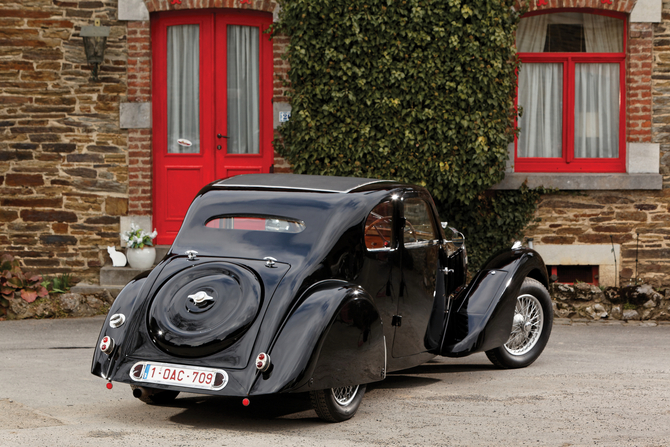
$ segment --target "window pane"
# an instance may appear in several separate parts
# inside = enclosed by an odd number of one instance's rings
[[[228,153],[237,154],[259,154],[259,31],[258,27],[238,26],[228,26],[227,37],[227,61],[228,65],[227,76],[228,111],[227,115],[228,129]]]
[[[429,241],[437,239],[436,232],[433,225],[432,214],[429,205],[421,199],[417,198],[410,198],[404,201],[404,215],[406,222],[403,234],[403,239],[405,244],[409,243]]]
[[[587,52],[600,53],[623,52],[623,20],[600,15],[583,13],[555,13],[525,17],[521,19],[517,33],[517,48],[519,52]]]
[[[550,157],[557,158],[562,156],[563,69],[562,64],[527,63],[522,65],[519,76],[518,103],[523,110],[522,116],[519,122],[520,132],[518,140],[518,157]]]
[[[199,106],[199,25],[180,25],[167,27],[167,50],[168,142],[168,153],[200,153]]]
[[[301,233],[306,227],[304,222],[298,220],[280,217],[250,216],[224,216],[211,219],[204,225],[208,228],[231,230],[240,230],[263,231],[281,233]]]
[[[385,201],[376,206],[368,216],[365,225],[365,244],[368,249],[377,249],[390,248],[392,243],[392,218],[393,206],[391,201]]]
[[[619,64],[591,64],[575,64],[575,140],[574,144],[575,158],[617,158],[619,154],[619,86],[620,72]]]

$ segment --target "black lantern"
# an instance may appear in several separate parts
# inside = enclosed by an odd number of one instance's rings
[[[80,34],[84,41],[85,52],[88,64],[92,66],[92,75],[89,80],[97,81],[100,64],[104,61],[104,52],[107,38],[109,35],[109,27],[104,26],[100,26],[100,19],[95,19],[95,25],[82,27]]]

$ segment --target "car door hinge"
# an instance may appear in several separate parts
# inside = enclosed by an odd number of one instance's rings
[[[402,320],[402,316],[398,315],[394,315],[392,318],[392,326],[395,326],[400,327],[401,325]]]

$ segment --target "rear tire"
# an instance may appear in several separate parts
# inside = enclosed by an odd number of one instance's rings
[[[532,278],[525,278],[517,298],[514,320],[509,340],[503,346],[487,351],[486,355],[493,364],[501,368],[509,369],[526,367],[533,363],[540,355],[546,346],[551,333],[553,322],[553,310],[552,303],[549,293],[542,283]]]
[[[355,386],[343,387],[312,391],[310,393],[311,403],[317,414],[322,420],[330,422],[341,422],[352,418],[356,413],[360,405],[366,389],[366,385],[359,385]]]
[[[164,405],[172,403],[180,393],[179,391],[161,390],[156,389],[131,385],[131,389],[133,390],[133,395],[143,402],[152,405]],[[140,397],[135,396],[137,392],[141,393]],[[141,390],[144,388],[144,392]]]

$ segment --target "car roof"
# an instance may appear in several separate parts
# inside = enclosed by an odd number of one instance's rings
[[[400,183],[387,180],[364,178],[290,174],[247,174],[232,177],[216,182],[212,185],[217,188],[246,189],[265,189],[288,190],[335,193],[351,193],[365,190],[384,189],[397,186],[407,186]]]

